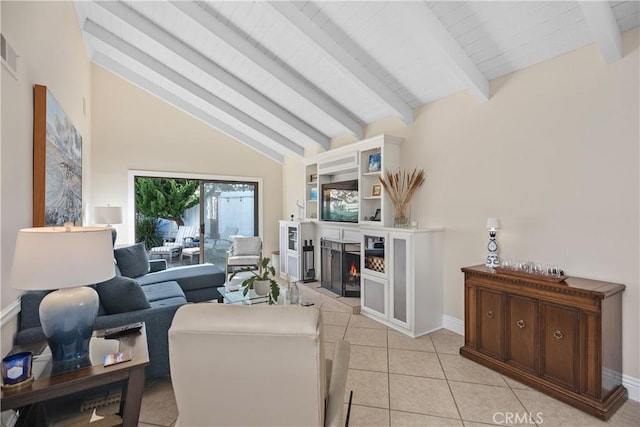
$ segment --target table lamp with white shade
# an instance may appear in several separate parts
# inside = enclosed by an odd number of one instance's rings
[[[105,224],[111,229],[112,237],[112,243],[114,244],[117,237],[117,230],[111,225],[119,224],[123,224],[123,211],[122,207],[118,206],[112,206],[108,205],[106,206],[98,206],[94,207],[94,222],[97,224]]]
[[[13,288],[28,290],[56,290],[45,296],[40,305],[39,312],[41,324],[51,350],[54,361],[71,361],[85,357],[88,353],[90,339],[98,311],[99,299],[96,291],[86,285],[102,282],[114,277],[115,273],[110,229],[103,227],[74,227],[69,223],[62,227],[43,227],[22,229],[18,233],[10,282]]]
[[[500,229],[501,226],[499,218],[488,218],[486,226],[489,232],[490,238],[487,247],[488,251],[488,255],[486,259],[485,266],[491,268],[499,267],[500,264],[498,254],[498,247],[496,239],[496,231]]]

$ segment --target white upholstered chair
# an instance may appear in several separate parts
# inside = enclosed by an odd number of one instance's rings
[[[169,331],[169,351],[172,382],[178,409],[177,426],[327,426],[336,427],[344,425],[344,399],[351,344],[345,340],[336,343],[332,362],[325,359],[321,312],[314,307],[211,304],[190,304],[180,307],[176,313]]]
[[[226,253],[226,270],[228,274],[239,268],[253,268],[258,269],[262,258],[262,242],[259,236],[250,237],[238,236],[234,236],[232,246]]]

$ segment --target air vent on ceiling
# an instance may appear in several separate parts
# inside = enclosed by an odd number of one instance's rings
[[[0,34],[0,48],[2,63],[13,76],[17,79],[17,60],[18,56],[14,50],[4,37],[4,35]]]

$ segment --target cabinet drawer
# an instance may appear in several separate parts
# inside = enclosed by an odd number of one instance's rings
[[[516,365],[521,368],[531,372],[535,372],[537,363],[537,334],[538,326],[537,317],[538,305],[536,300],[529,298],[510,295],[507,297],[506,322],[506,351],[505,358],[508,363]]]
[[[478,306],[477,314],[478,336],[478,344],[479,350],[501,359],[503,354],[503,329],[504,294],[479,287],[477,300]]]
[[[578,371],[580,358],[578,353],[579,321],[579,311],[571,307],[546,303],[542,303],[541,347],[542,359],[541,374],[546,378],[577,391]]]

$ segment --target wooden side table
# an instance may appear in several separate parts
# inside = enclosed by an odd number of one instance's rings
[[[131,354],[132,360],[106,367],[102,365],[102,361],[92,361],[93,365],[56,374],[46,374],[36,379],[29,385],[14,389],[2,389],[1,394],[1,401],[2,411],[26,407],[38,403],[92,389],[101,386],[121,382],[125,382],[120,403],[120,413],[123,426],[137,426],[140,412],[140,408],[145,379],[145,368],[149,362],[148,348],[145,327],[140,330],[124,335],[117,339],[118,343],[118,351]],[[101,331],[95,331],[99,337]],[[49,368],[44,372],[51,372]]]

